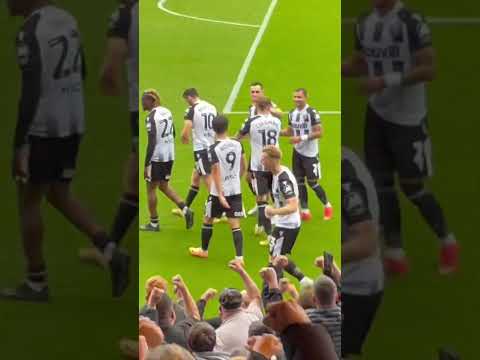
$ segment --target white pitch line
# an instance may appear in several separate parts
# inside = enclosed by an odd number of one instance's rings
[[[236,82],[224,107],[223,113],[230,113],[232,109],[245,78],[249,68],[253,59],[257,49],[266,30],[274,10],[277,4],[278,0],[272,0],[258,32],[256,37],[253,42],[245,60],[239,73]]]
[[[450,18],[444,17],[427,17],[427,22],[431,24],[440,25],[476,25],[480,24],[480,17],[454,17]],[[356,22],[356,18],[346,18],[342,20],[342,23],[347,24],[352,24]]]
[[[229,112],[224,112],[225,115],[245,115],[249,114],[248,112],[244,111],[231,111]],[[341,111],[319,111],[319,114],[324,115],[341,115]],[[283,112],[283,114],[288,114],[288,112]]]
[[[170,10],[165,7],[165,2],[166,4],[167,0],[159,0],[157,4],[158,8],[167,13],[171,15],[182,17],[195,20],[200,21],[215,23],[229,25],[245,27],[256,28],[260,28],[260,25],[250,24],[226,21],[199,17],[178,13]]]

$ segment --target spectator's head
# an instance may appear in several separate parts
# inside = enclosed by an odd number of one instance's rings
[[[282,157],[282,153],[280,149],[276,146],[274,145],[268,145],[263,148],[262,155],[262,164],[265,166],[266,170],[271,172],[276,170],[280,165],[280,164]]]
[[[146,360],[195,360],[193,356],[185,349],[175,344],[170,344],[168,345],[162,345],[156,348],[149,351]]]
[[[219,299],[220,305],[220,314],[222,319],[226,319],[231,315],[237,312],[241,308],[243,300],[242,294],[239,290],[235,289],[228,288],[223,291],[220,295]]]
[[[188,339],[188,343],[190,348],[192,352],[208,352],[213,351],[216,344],[216,336],[215,329],[209,324],[205,322],[199,322],[194,325],[191,329]]]
[[[248,335],[249,337],[256,336],[261,336],[265,334],[270,334],[275,335],[275,331],[269,327],[265,325],[262,321],[256,321],[252,323],[251,324],[249,328]]]
[[[304,309],[311,309],[316,307],[314,299],[314,292],[312,287],[305,287],[300,290],[298,302],[302,307]]]
[[[315,281],[314,288],[314,298],[315,304],[317,308],[328,308],[336,306],[337,292],[337,287],[334,281],[330,277],[322,275]]]
[[[170,326],[174,324],[176,319],[176,315],[174,310],[174,306],[172,301],[168,295],[164,293],[156,307],[158,318],[158,323],[161,328]]]
[[[147,279],[145,286],[146,292],[146,300],[148,301],[149,298],[152,290],[154,289],[152,288],[157,288],[166,292],[167,292],[168,283],[165,279],[158,275],[156,275]]]
[[[194,88],[188,88],[190,89],[186,89],[183,93],[183,97],[187,103],[191,106],[195,104],[197,101],[199,97],[199,95],[198,91]]]

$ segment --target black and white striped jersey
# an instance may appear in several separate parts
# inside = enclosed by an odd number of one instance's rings
[[[151,155],[147,152],[147,156],[150,155],[148,163],[153,162],[167,162],[175,160],[175,131],[172,113],[165,107],[160,106],[153,109],[148,116],[146,122],[146,126],[148,134],[148,139]]]
[[[372,178],[366,167],[357,155],[353,153],[349,148],[342,147],[342,174],[341,185],[342,207],[342,243],[346,243],[350,240],[349,233],[349,227],[365,221],[372,221],[378,228],[379,220],[379,205],[375,186]],[[376,255],[360,260],[342,264],[342,291],[349,294],[362,295],[369,295],[382,291],[384,283],[383,269],[378,250]]]
[[[241,194],[241,164],[243,153],[243,148],[240,142],[230,138],[217,141],[210,148],[211,165],[217,164],[219,165],[223,189],[224,196],[231,196]],[[212,181],[210,193],[215,196],[219,196],[219,193],[213,181]]]
[[[286,206],[287,200],[299,196],[299,192],[297,182],[294,175],[286,166],[282,166],[281,172],[277,175],[273,174],[272,189],[272,193],[274,200],[275,207],[280,208]],[[299,210],[289,215],[277,215],[272,218],[272,224],[278,227],[293,229],[300,227],[301,223],[300,213]]]
[[[208,149],[215,142],[215,134],[212,128],[213,119],[217,116],[217,111],[215,106],[201,99],[200,101],[187,109],[185,115],[185,120],[192,121],[193,147],[194,151],[204,150]]]
[[[268,145],[274,145],[279,146],[279,139],[281,128],[281,121],[272,115],[268,114],[269,115],[257,115],[246,120],[239,132],[242,136],[250,135],[251,153],[250,167],[252,171],[265,171],[261,161],[262,152],[264,147]]]
[[[303,109],[296,108],[289,112],[288,121],[289,126],[293,131],[294,136],[310,135],[314,126],[321,125],[321,120],[319,112],[307,104]],[[311,140],[304,140],[294,146],[297,152],[306,157],[317,157],[319,152],[318,141],[316,138]]]
[[[67,137],[71,135],[83,133],[85,128],[84,111],[83,79],[85,71],[81,38],[76,19],[70,14],[64,10],[54,6],[45,6],[33,12],[28,18],[27,17],[16,38],[17,58],[22,74],[22,91],[20,100],[19,115],[15,139],[16,146],[20,146],[26,142],[28,135],[51,138]]]
[[[118,6],[111,18],[107,36],[113,38],[120,38],[126,40],[128,47],[127,73],[129,92],[129,108],[131,112],[137,112],[139,108],[138,71],[139,63],[138,59],[139,45],[138,20],[139,14],[138,5],[138,1],[134,0],[132,1],[128,1]]]
[[[416,51],[432,46],[431,32],[424,18],[420,15],[405,8],[402,2],[398,1],[395,6],[390,12],[383,16],[375,10],[371,13],[360,17],[355,28],[355,41],[356,49],[363,53],[368,65],[369,76],[383,76],[390,73],[398,73],[405,74],[410,71],[415,62]],[[378,93],[371,96],[369,102],[375,111],[385,120],[402,125],[419,125],[424,118],[427,112],[425,83],[421,83],[411,86],[401,86],[389,87]]]

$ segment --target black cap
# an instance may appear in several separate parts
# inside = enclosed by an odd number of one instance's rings
[[[219,300],[222,307],[227,310],[234,310],[239,309],[243,301],[243,299],[242,295],[240,291],[236,289],[225,289],[220,295]]]

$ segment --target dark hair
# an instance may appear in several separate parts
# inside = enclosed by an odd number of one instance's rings
[[[172,312],[174,312],[174,307],[173,303],[171,299],[167,294],[163,294],[159,302],[157,303],[156,308],[157,313],[158,317],[158,323],[161,327],[162,326],[167,323],[172,315]]]
[[[227,118],[223,115],[218,115],[213,119],[212,123],[212,127],[216,134],[223,134],[227,132],[229,123],[228,118]]]
[[[216,344],[216,335],[215,330],[209,323],[203,322],[199,322],[194,325],[191,329],[188,338],[188,344],[192,352],[208,352],[213,350]]]
[[[236,289],[227,288],[220,294],[219,301],[221,306],[226,310],[235,310],[240,308],[243,301],[243,297],[240,291]]]
[[[251,324],[248,331],[248,335],[249,337],[256,336],[261,336],[265,334],[270,334],[275,335],[275,331],[269,327],[265,325],[262,321],[256,321],[252,323]]]
[[[305,97],[308,97],[308,93],[306,89],[304,88],[298,88],[294,91],[297,92],[302,92]]]
[[[255,86],[259,86],[262,90],[263,88],[263,84],[261,82],[255,81],[256,82],[252,82],[250,85],[250,87]]]
[[[194,88],[188,88],[183,92],[183,96],[184,98],[191,97],[198,97],[199,95],[198,91]]]

